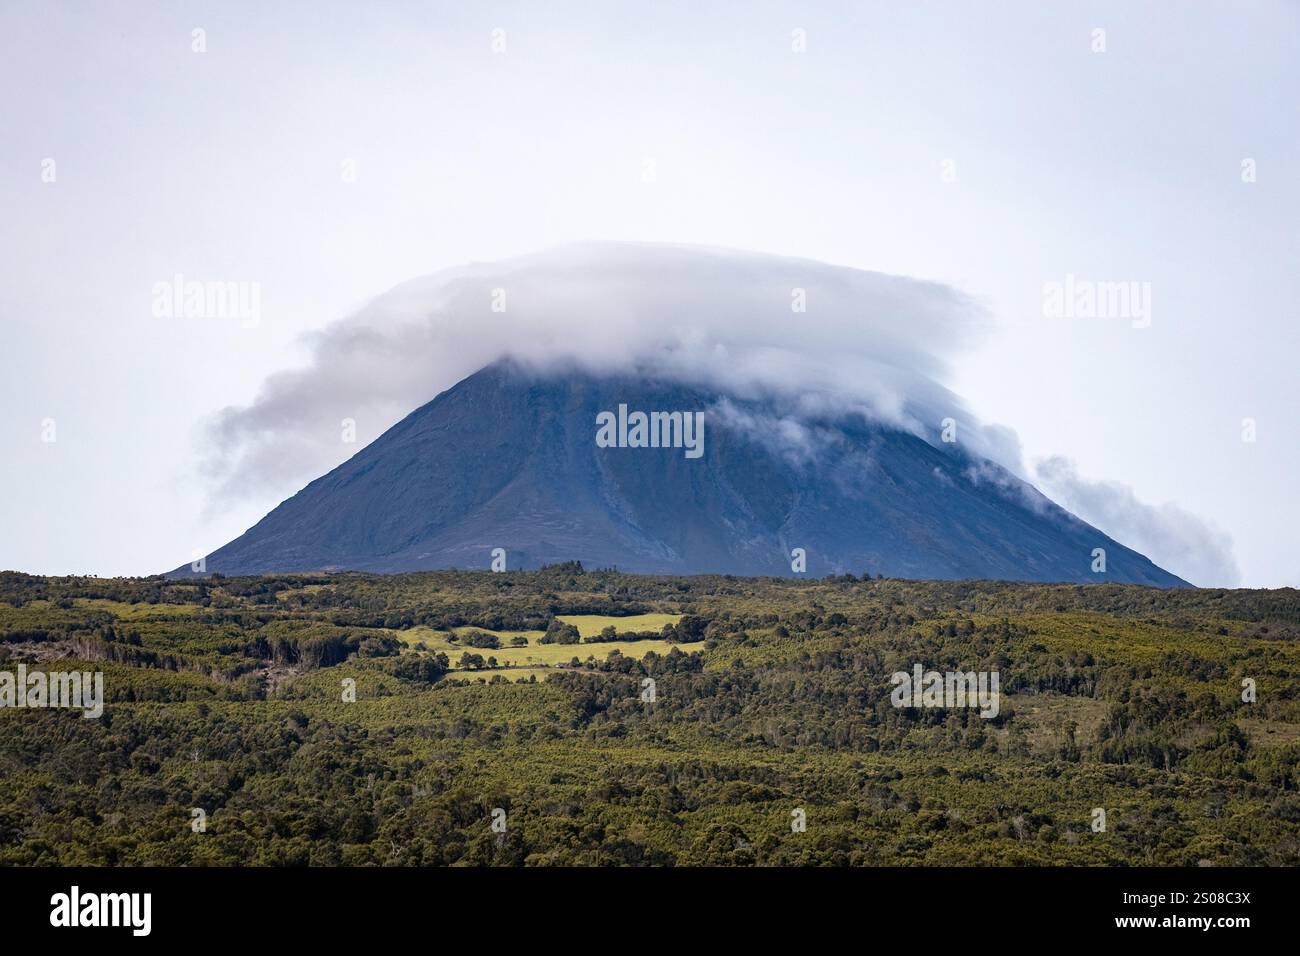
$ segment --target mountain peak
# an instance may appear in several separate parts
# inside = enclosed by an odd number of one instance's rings
[[[812,576],[848,572],[902,577],[1139,583],[1172,587],[1186,583],[1066,512],[996,464],[848,413],[798,414],[774,398],[732,395],[655,376],[535,369],[507,357],[479,370],[404,418],[367,447],[281,504],[244,534],[207,557],[205,570],[227,575],[320,570],[402,571],[489,567],[496,552],[511,571],[570,560],[637,573],[787,575],[801,571]],[[1097,548],[1104,552],[1105,572],[1094,572]]]

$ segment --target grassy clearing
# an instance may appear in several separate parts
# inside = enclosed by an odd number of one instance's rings
[[[1267,748],[1283,748],[1300,742],[1300,725],[1279,720],[1245,719],[1237,722],[1238,726],[1247,734],[1253,746]]]
[[[419,649],[421,643],[430,654],[444,653],[459,676],[465,674],[460,669],[460,656],[465,653],[478,654],[485,659],[495,657],[499,665],[514,667],[553,667],[570,663],[575,656],[580,662],[592,657],[602,662],[614,650],[626,656],[640,659],[653,650],[656,654],[666,654],[677,645],[667,641],[614,641],[598,644],[539,644],[543,631],[492,631],[502,642],[501,648],[474,648],[459,641],[447,640],[447,631],[436,631],[428,627],[413,627],[405,631],[392,631],[398,639],[411,648]],[[527,648],[511,648],[510,638],[517,635],[528,637],[529,642]],[[487,631],[481,627],[467,628],[458,631]]]
[[[1023,723],[1030,746],[1036,755],[1051,754],[1067,742],[1069,725],[1074,724],[1074,740],[1081,745],[1095,744],[1109,708],[1107,701],[1049,693],[1004,695],[1004,704],[1013,707],[1019,721]]]
[[[577,627],[582,639],[598,635],[606,626],[613,626],[618,633],[660,632],[666,624],[676,624],[682,615],[661,613],[649,613],[637,615],[625,616],[587,615],[561,615],[558,620]]]
[[[81,610],[106,612],[112,614],[117,621],[134,621],[158,618],[191,617],[203,610],[198,604],[177,604],[163,603],[153,604],[144,602],[130,603],[104,599],[92,599],[78,598],[73,601],[74,607]]]
[[[458,676],[471,672],[459,668],[460,657],[467,653],[494,658],[500,666],[546,668],[570,664],[575,657],[582,663],[590,659],[604,661],[614,649],[627,656],[641,659],[651,652],[666,654],[676,645],[664,640],[621,641],[586,644],[539,644],[545,632],[521,630],[494,631],[484,628],[462,627],[453,630],[458,637],[472,631],[494,634],[503,646],[497,649],[472,647],[459,640],[451,642],[449,632],[422,626],[412,628],[391,632],[406,646],[417,649],[421,643],[429,653],[445,653]],[[620,629],[631,631],[661,629],[664,623],[674,623],[681,615],[646,614],[622,618],[593,615],[564,616],[560,620],[575,625],[584,637],[598,634],[610,622],[627,622]],[[510,647],[510,640],[518,636],[526,637],[530,643],[524,647]],[[491,670],[474,672],[491,676]],[[512,670],[506,674],[512,678],[517,673]]]

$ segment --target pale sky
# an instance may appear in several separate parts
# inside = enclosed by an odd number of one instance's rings
[[[200,469],[207,425],[222,408],[250,404],[268,376],[306,361],[308,337],[401,282],[443,268],[598,239],[686,242],[756,250],[947,282],[986,305],[993,328],[957,362],[948,383],[984,421],[1015,428],[1028,463],[1063,455],[1085,480],[1120,482],[1145,504],[1175,507],[1229,536],[1243,586],[1300,585],[1296,494],[1300,259],[1300,6],[1294,3],[899,3],[389,3],[9,3],[0,8],[0,262],[0,448],[0,567],[42,573],[147,574],[174,567],[239,535],[296,486],[216,502]],[[1066,278],[1150,283],[1151,322],[1045,316],[1043,285]],[[259,284],[261,320],[157,318],[152,289],[175,276]],[[1245,418],[1255,420],[1255,442],[1241,440]]]

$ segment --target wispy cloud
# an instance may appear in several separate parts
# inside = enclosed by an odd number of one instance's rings
[[[653,373],[741,398],[778,397],[782,417],[749,423],[752,431],[796,458],[817,452],[821,425],[830,417],[852,413],[907,430],[937,444],[944,418],[957,421],[958,448],[972,457],[972,468],[1022,489],[1032,504],[1046,504],[1013,477],[1027,478],[1018,437],[1010,427],[980,423],[943,383],[951,365],[981,339],[990,322],[982,306],[948,285],[796,259],[718,248],[633,243],[584,243],[499,262],[454,268],[402,284],[311,337],[308,365],[271,376],[250,405],[225,409],[213,423],[205,468],[216,485],[216,504],[244,495],[287,495],[344,460],[415,408],[485,365],[504,357],[543,370],[576,366],[597,373]],[[1235,585],[1238,575],[1229,537],[1175,505],[1147,506],[1121,483],[1084,481],[1070,461],[1055,456],[1037,465],[1037,483],[1057,503],[1196,584]],[[716,409],[736,425],[747,423],[739,409],[724,402]],[[356,443],[340,441],[343,420],[355,422]],[[1011,473],[983,464],[987,458]]]
[[[1240,583],[1240,573],[1234,556],[1232,538],[1206,520],[1172,503],[1153,505],[1141,501],[1130,487],[1115,481],[1093,481],[1081,477],[1074,462],[1062,456],[1053,456],[1037,462],[1035,470],[1039,486],[1052,498],[1068,510],[1124,544],[1144,554],[1157,564],[1199,586],[1234,587]]]
[[[206,466],[222,497],[273,490],[286,494],[338,463],[412,410],[474,371],[504,356],[542,368],[569,363],[595,372],[651,371],[741,397],[780,394],[798,414],[860,413],[934,439],[945,416],[959,420],[966,449],[998,459],[1006,449],[1005,435],[981,429],[959,398],[941,384],[951,361],[983,333],[988,317],[974,301],[947,285],[795,259],[722,249],[637,243],[586,243],[514,259],[447,270],[403,284],[312,337],[308,366],[271,376],[251,405],[225,409],[211,427],[213,442]],[[357,445],[339,440],[342,419],[356,421]]]

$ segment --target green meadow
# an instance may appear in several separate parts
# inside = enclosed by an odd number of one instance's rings
[[[459,662],[465,652],[494,659],[501,669],[511,669],[510,678],[519,679],[518,668],[546,676],[545,669],[589,660],[604,661],[612,651],[638,659],[649,653],[665,654],[679,644],[665,640],[607,641],[591,644],[543,644],[544,630],[495,630],[488,628],[464,627],[438,631],[423,625],[393,633],[405,647],[431,654],[447,654],[450,671],[468,671]],[[584,640],[598,635],[607,627],[613,626],[620,633],[660,632],[665,624],[674,624],[681,618],[680,614],[651,613],[621,617],[602,615],[557,615],[558,620],[575,626]],[[493,634],[501,645],[497,648],[476,647],[465,642],[465,637],[477,633]],[[526,646],[512,646],[511,641],[520,637],[527,641]],[[492,668],[474,667],[476,674]]]
[[[613,627],[618,633],[637,632],[660,632],[665,625],[678,623],[681,614],[647,613],[622,617],[606,615],[556,615],[562,622],[572,624],[577,627],[583,640],[598,635],[607,627]]]

